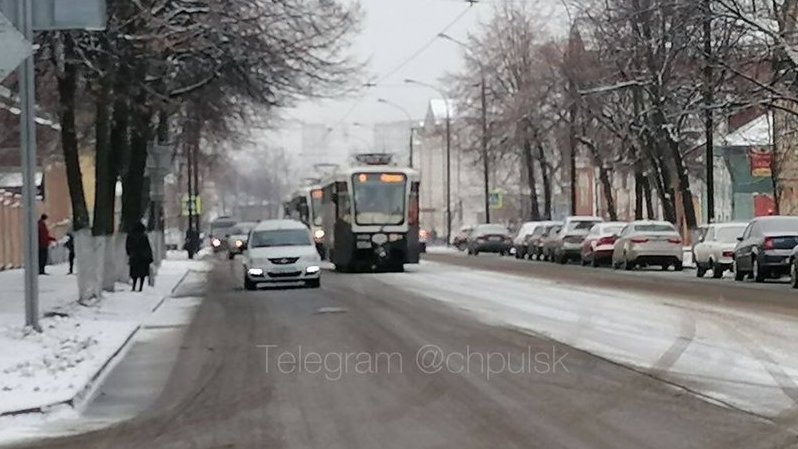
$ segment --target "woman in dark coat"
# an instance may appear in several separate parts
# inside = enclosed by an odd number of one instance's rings
[[[127,237],[126,244],[126,249],[129,260],[130,272],[130,276],[133,281],[133,291],[136,291],[137,281],[139,284],[138,292],[143,290],[144,281],[150,274],[150,265],[153,261],[153,255],[149,240],[146,234],[146,229],[143,224],[138,223]]]

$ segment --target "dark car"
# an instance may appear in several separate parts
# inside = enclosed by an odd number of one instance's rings
[[[733,267],[736,281],[741,281],[747,276],[753,277],[756,282],[763,282],[768,278],[777,278],[789,273],[793,251],[798,243],[798,217],[783,216],[757,217],[749,223],[734,251]]]
[[[469,235],[467,245],[468,254],[477,255],[482,252],[498,253],[502,255],[508,254],[512,246],[512,237],[510,232],[504,225],[490,224],[482,224],[476,226]]]
[[[547,222],[545,225],[535,229],[535,231],[531,234],[527,240],[527,250],[528,258],[531,259],[544,260],[544,246],[545,239],[549,237],[552,233],[556,234],[562,227],[562,222]]]

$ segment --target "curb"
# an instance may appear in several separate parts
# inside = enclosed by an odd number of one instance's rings
[[[103,378],[110,372],[110,368],[116,365],[116,362],[121,361],[132,345],[134,338],[142,328],[142,324],[138,324],[131,332],[124,341],[118,348],[97,370],[81,389],[74,394],[72,398],[36,407],[0,413],[0,418],[11,417],[36,413],[45,413],[52,408],[65,405],[74,408],[78,408],[87,399],[91,397],[93,392],[99,384],[97,381]],[[177,290],[194,270],[188,269],[184,274],[166,296],[164,296],[151,310],[151,314],[157,311]]]

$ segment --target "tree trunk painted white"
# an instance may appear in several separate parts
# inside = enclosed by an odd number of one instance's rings
[[[84,229],[74,233],[74,242],[75,246],[79,293],[79,302],[82,304],[90,304],[101,299],[102,293],[102,284],[98,281],[102,278],[98,272],[102,264],[102,258],[98,257],[101,253],[104,257],[104,249],[101,241],[93,237],[89,229]]]
[[[107,236],[95,237],[103,242],[104,249],[103,253],[104,263],[102,268],[101,281],[103,291],[110,292],[114,292],[115,290],[117,267],[119,263],[115,249],[115,236],[111,235]]]
[[[115,257],[117,262],[115,266],[115,280],[120,283],[129,284],[130,282],[128,256],[127,258],[126,245],[127,234],[123,233],[119,233],[114,236]]]

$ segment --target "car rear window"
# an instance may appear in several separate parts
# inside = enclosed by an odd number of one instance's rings
[[[738,227],[727,227],[717,228],[716,231],[715,240],[719,242],[728,243],[732,243],[737,241],[738,237],[742,236],[742,235],[746,227],[747,226],[743,225]]]
[[[614,225],[612,226],[605,226],[601,229],[601,233],[604,234],[619,234],[623,228],[625,226],[623,225]]]
[[[476,233],[480,235],[493,234],[509,235],[509,230],[505,227],[497,225],[492,226],[481,226],[476,229]]]
[[[798,235],[798,217],[780,217],[761,221],[762,230],[766,233],[783,232]]]
[[[676,232],[676,229],[672,225],[660,224],[643,224],[639,225],[635,225],[635,231],[642,232]]]
[[[274,230],[255,231],[252,236],[250,244],[250,248],[263,248],[281,246],[302,246],[311,245],[310,235],[308,230],[302,229],[280,229]]]
[[[573,221],[568,224],[568,230],[579,230],[588,231],[599,222],[597,221]]]

